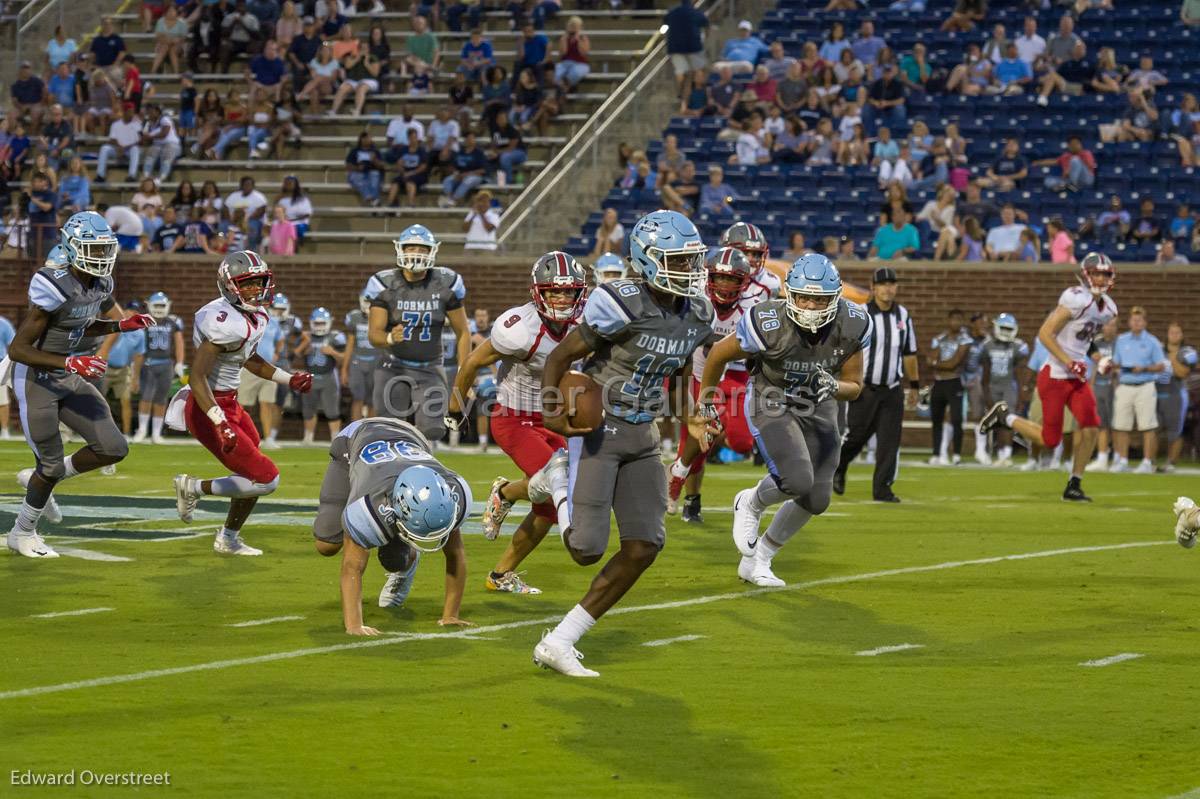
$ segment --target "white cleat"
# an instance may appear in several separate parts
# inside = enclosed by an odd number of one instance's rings
[[[1178,497],[1173,506],[1173,511],[1177,517],[1175,531],[1177,542],[1184,548],[1193,548],[1197,542],[1197,536],[1200,531],[1200,512],[1197,512],[1197,505],[1193,500],[1187,497]]]
[[[951,461],[947,456],[930,456],[928,463],[934,466],[951,466]]]
[[[535,647],[533,654],[533,662],[542,668],[551,669],[570,677],[600,677],[599,672],[584,667],[580,662],[583,658],[582,654],[572,646],[558,646],[551,641],[547,632]]]
[[[262,550],[248,545],[239,534],[232,537],[225,535],[219,530],[213,541],[214,553],[226,555],[249,556],[259,556],[263,554]]]
[[[1018,468],[1023,472],[1032,472],[1041,470],[1041,465],[1038,459],[1034,458],[1030,458]]]
[[[1154,464],[1150,461],[1144,458],[1133,472],[1139,474],[1153,474],[1155,470]]]
[[[977,462],[981,465],[986,466],[992,465],[993,461],[990,455],[985,450],[976,450],[974,457]]]
[[[1085,472],[1107,471],[1109,467],[1109,461],[1106,454],[1099,455],[1085,467]]]
[[[51,495],[47,500],[43,509],[42,517],[49,523],[56,524],[62,522],[63,516],[56,499]],[[22,487],[27,489],[34,472],[34,468],[27,468],[17,472],[17,481]],[[1,387],[0,390],[6,390]]]
[[[175,475],[174,482],[177,504],[177,511],[181,520],[186,523],[192,523],[200,494],[191,489],[191,478],[185,474]]]
[[[9,532],[7,538],[7,545],[8,549],[20,555],[31,558],[59,558],[59,554],[42,539],[36,532],[22,533],[14,529]]]
[[[260,443],[260,449],[271,450],[278,450],[282,448],[282,446],[276,439],[266,439]]]
[[[144,443],[147,439],[147,434],[145,428],[139,428],[138,432],[135,434],[131,440],[132,443]]]
[[[763,563],[754,557],[743,557],[738,566],[738,577],[744,581],[760,587],[782,587],[786,585],[784,581],[774,575],[768,563]]]
[[[735,497],[733,506],[734,516],[732,528],[732,535],[735,545],[740,553],[745,557],[752,557],[757,543],[762,512],[753,510],[752,499],[757,488],[749,488],[741,491]]]
[[[388,577],[378,597],[378,606],[382,608],[394,608],[402,606],[411,591],[420,559],[420,551],[414,551],[414,560],[408,569],[402,572],[389,572]]]
[[[165,438],[161,435],[155,435],[151,437],[151,442],[156,445],[161,445],[165,443]]]
[[[115,464],[109,464],[101,468],[101,473],[106,476],[114,476],[117,472],[117,468]]]

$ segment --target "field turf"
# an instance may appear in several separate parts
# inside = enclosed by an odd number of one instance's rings
[[[729,531],[731,495],[760,474],[748,465],[710,468],[704,527],[668,520],[668,546],[640,584],[579,645],[600,680],[572,680],[532,667],[529,654],[542,631],[578,600],[595,570],[572,564],[553,534],[527,562],[527,580],[545,590],[539,597],[484,593],[482,579],[504,544],[469,534],[470,585],[462,615],[479,626],[463,633],[436,627],[442,594],[441,555],[426,556],[407,608],[385,612],[373,604],[383,577],[376,563],[368,568],[366,622],[391,634],[385,639],[353,639],[341,631],[336,561],[315,555],[308,527],[326,457],[319,448],[277,451],[283,484],[244,532],[264,558],[219,558],[209,548],[222,503],[187,529],[174,516],[170,477],[179,470],[216,475],[212,459],[196,446],[136,446],[115,477],[85,475],[61,487],[68,519],[50,532],[52,544],[112,558],[40,561],[0,556],[0,763],[0,795],[120,795],[129,787],[18,788],[9,781],[24,772],[170,772],[171,787],[142,787],[137,794],[213,797],[447,796],[862,797],[1171,797],[1198,787],[1197,556],[1173,544],[1171,503],[1178,494],[1199,493],[1195,476],[1087,476],[1095,504],[1069,507],[1058,499],[1064,475],[904,466],[899,507],[870,504],[868,471],[855,467],[847,491],[775,560],[789,588],[762,592],[738,582]],[[493,475],[514,471],[501,456],[446,455],[482,498]],[[31,464],[27,449],[0,444],[0,476]],[[7,531],[20,496],[10,476],[0,492],[0,522]],[[39,616],[100,608],[88,615]]]

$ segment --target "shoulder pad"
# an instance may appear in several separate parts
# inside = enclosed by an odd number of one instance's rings
[[[711,324],[715,316],[715,310],[712,304],[707,297],[693,297],[689,302],[691,311],[698,320],[706,324]]]

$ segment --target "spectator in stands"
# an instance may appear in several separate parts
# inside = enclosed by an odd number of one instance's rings
[[[94,62],[97,67],[106,68],[112,66],[126,50],[126,46],[121,36],[117,34],[111,17],[103,17],[99,34],[91,39],[90,50],[94,58]]]
[[[193,213],[193,208],[198,200],[198,196],[192,182],[188,180],[182,180],[179,184],[168,206],[175,209],[181,222],[186,222]]]
[[[59,207],[65,212],[73,214],[90,208],[92,204],[91,187],[83,161],[79,156],[73,156],[68,163],[67,171],[61,178],[58,189],[59,201]]]
[[[490,130],[494,125],[496,116],[499,112],[508,110],[512,103],[512,90],[505,71],[502,67],[494,66],[485,70],[480,94],[481,106],[481,120]]]
[[[347,179],[352,188],[357,192],[362,202],[373,207],[380,205],[380,198],[384,165],[381,154],[375,146],[369,133],[365,131],[359,135],[356,146],[351,149],[346,157]]]
[[[214,5],[202,4],[187,17],[191,33],[188,51],[188,68],[195,73],[200,70],[199,60],[202,55],[206,57],[211,71],[215,71],[219,61],[222,31],[221,25],[225,15],[231,9],[226,1]]]
[[[815,132],[808,134],[807,145],[809,152],[807,164],[811,166],[831,166],[834,162],[838,139],[832,127],[831,118],[825,117],[818,121]]]
[[[975,43],[969,43],[963,61],[952,70],[947,81],[946,88],[948,92],[958,92],[965,96],[977,96],[983,94],[992,84],[992,74],[993,66],[991,62],[983,57],[979,45]]]
[[[866,72],[864,65],[854,57],[853,51],[848,48],[844,48],[839,56],[839,60],[832,65],[833,78],[840,87],[844,96],[855,96],[857,87],[862,86]],[[802,72],[798,69],[795,74],[800,84],[795,91],[799,98],[803,98],[807,91],[808,82],[804,80]]]
[[[291,42],[287,47],[287,60],[291,71],[292,91],[305,90],[313,76],[308,65],[316,59],[322,45],[322,40],[313,17],[305,16],[302,20],[302,31],[292,38]]]
[[[257,49],[256,44],[261,32],[260,20],[247,8],[246,0],[236,0],[233,11],[225,15],[221,20],[220,69],[221,73],[227,73],[234,56],[241,54],[251,54]]]
[[[1200,0],[1183,0],[1181,7],[1180,18],[1183,23],[1188,26],[1196,26],[1200,25]]]
[[[183,233],[173,242],[171,251],[186,254],[215,254],[211,240],[214,235],[214,230],[207,220],[211,217],[213,226],[219,221],[219,216],[207,214],[203,216],[197,215],[189,219],[183,227]],[[202,190],[202,195],[207,187],[207,183]],[[213,183],[213,192],[217,188]],[[220,198],[216,197],[218,203]]]
[[[738,137],[735,147],[735,153],[728,158],[729,162],[744,166],[754,166],[770,163],[770,150],[766,135],[763,130],[763,120],[761,114],[755,111],[749,118],[742,132]]]
[[[786,55],[784,49],[782,41],[776,40],[770,44],[769,49],[770,56],[758,66],[767,68],[768,76],[777,83],[785,79],[792,64],[796,63],[796,59]]]
[[[77,101],[76,79],[70,63],[62,62],[56,69],[47,82],[47,100],[59,105],[65,110],[74,109]]]
[[[381,22],[374,22],[369,29],[366,50],[379,64],[380,70],[377,78],[382,86],[391,86],[390,78],[392,57],[391,50],[384,27]],[[410,87],[410,93],[412,85],[416,85],[415,81]],[[423,78],[429,78],[426,74]]]
[[[451,110],[447,105],[443,105],[438,108],[436,118],[430,122],[428,130],[428,141],[431,169],[443,167],[451,163],[461,137],[461,129],[459,124],[451,115]]]
[[[687,161],[687,157],[678,147],[678,138],[673,134],[667,134],[663,140],[663,149],[656,160],[656,168],[660,174],[678,173]]]
[[[100,202],[96,210],[105,218],[115,235],[122,251],[131,252],[136,252],[139,247],[143,229],[142,217],[127,205],[117,205],[109,206]]]
[[[533,69],[524,67],[518,75],[512,94],[511,118],[520,130],[527,131],[533,127],[533,121],[541,105],[543,93]]]
[[[273,205],[284,208],[286,217],[295,227],[297,234],[297,244],[302,243],[310,225],[313,207],[310,199],[302,187],[299,179],[294,176],[287,176],[281,186],[280,194]]]
[[[975,216],[967,216],[962,218],[962,237],[958,257],[958,261],[969,262],[980,262],[984,260],[984,240],[985,236],[979,221]]]
[[[670,174],[662,183],[660,191],[664,205],[669,210],[673,210],[690,216],[694,213],[700,190],[700,186],[696,177],[696,165],[691,161],[684,161],[679,170],[673,170]]]
[[[10,92],[13,108],[18,117],[29,116],[32,129],[40,129],[41,119],[45,110],[44,102],[46,94],[45,84],[39,77],[33,74],[32,65],[30,61],[23,61],[19,68],[16,80],[12,83]]]
[[[927,48],[923,43],[919,42],[914,44],[912,52],[904,56],[900,63],[900,79],[909,90],[924,91],[932,75],[932,69],[927,59]]]
[[[926,202],[917,217],[918,221],[927,223],[936,237],[936,242],[934,260],[950,260],[955,258],[958,252],[958,231],[955,225],[957,192],[950,185],[943,185],[938,191],[936,197]]]
[[[764,65],[759,65],[755,70],[754,79],[747,84],[748,89],[754,92],[761,108],[774,105],[777,93],[777,82],[771,78],[768,68]]]
[[[719,166],[714,164],[709,167],[708,174],[709,181],[701,188],[699,210],[711,216],[723,218],[732,217],[734,212],[732,204],[736,199],[736,195],[732,188],[724,183],[724,170]]]
[[[1037,32],[1037,18],[1033,16],[1025,16],[1023,23],[1023,33],[1014,40],[1017,46],[1018,57],[1032,68],[1038,63],[1046,49],[1046,42]]]
[[[139,252],[148,252],[152,241],[155,235],[164,223],[157,207],[150,204],[140,207],[139,214],[142,221],[143,230],[140,239]]]
[[[387,160],[398,163],[398,171],[389,188],[387,206],[396,208],[399,204],[400,192],[404,192],[406,205],[417,206],[417,192],[428,182],[430,162],[428,152],[417,135],[416,131],[409,129],[408,140],[404,146],[393,149]]]
[[[133,104],[128,102],[123,105],[121,118],[113,122],[110,127],[107,142],[100,147],[96,183],[105,183],[109,163],[114,160],[125,160],[128,164],[128,180],[136,180],[141,154],[141,120],[136,117]]]
[[[337,31],[337,35],[331,45],[334,58],[340,62],[348,55],[358,55],[362,49],[362,42],[354,35],[352,25],[348,21],[341,24]]]
[[[1155,205],[1152,199],[1146,198],[1141,201],[1139,209],[1139,216],[1132,221],[1129,232],[1129,238],[1137,244],[1158,243],[1162,237],[1162,220],[1155,214]]]
[[[1138,93],[1142,95],[1152,95],[1157,88],[1167,84],[1168,80],[1165,75],[1154,67],[1153,58],[1148,55],[1142,55],[1139,60],[1139,65],[1137,69],[1130,72],[1126,77],[1124,83],[1124,88],[1131,93]]]
[[[865,166],[871,161],[871,145],[866,135],[864,126],[860,123],[855,125],[852,134],[852,138],[847,142],[843,142],[838,154],[838,164],[845,166]],[[789,122],[796,121],[794,117]]]
[[[460,65],[456,69],[472,82],[479,83],[485,69],[494,65],[495,61],[491,42],[484,38],[482,30],[477,27],[471,30],[468,41],[463,44],[460,53]]]
[[[1124,208],[1120,197],[1115,194],[1110,197],[1109,208],[1097,215],[1094,221],[1083,225],[1080,231],[1081,237],[1094,233],[1103,244],[1110,245],[1127,236],[1131,225],[1131,214]]]
[[[243,101],[240,93],[236,87],[231,87],[227,93],[223,106],[224,110],[224,125],[214,145],[205,155],[211,160],[224,160],[227,149],[247,136],[251,113]]]
[[[867,101],[863,108],[863,123],[869,134],[873,134],[881,122],[898,129],[903,128],[906,124],[905,92],[902,83],[896,79],[897,71],[894,65],[889,64],[885,66],[881,77],[872,83],[868,90]]]
[[[962,33],[971,31],[977,23],[983,20],[987,14],[987,0],[957,0],[956,6],[950,16],[943,23],[940,29],[944,32],[955,32]]]
[[[897,183],[908,189],[915,179],[911,160],[911,152],[907,144],[900,144],[898,155],[894,160],[883,159],[879,165],[878,182],[881,189],[893,183]]]
[[[224,204],[227,211],[231,216],[238,211],[244,212],[249,236],[249,244],[251,249],[256,249],[262,237],[262,226],[268,203],[265,196],[255,188],[255,180],[249,176],[243,176],[238,190],[228,195]]]
[[[709,87],[709,97],[716,114],[727,119],[731,116],[739,97],[736,84],[732,82],[733,72],[730,67],[718,67],[718,81]]]
[[[515,170],[528,159],[520,132],[511,122],[506,111],[501,110],[496,114],[491,129],[491,144],[488,154],[489,159],[498,167],[499,171],[497,176],[503,186],[511,184],[515,181]]]
[[[35,151],[30,168],[31,173],[41,173],[47,176],[50,190],[57,193],[58,177],[56,168],[52,166],[45,152]]]
[[[453,172],[443,180],[443,193],[439,200],[439,207],[452,207],[462,202],[468,194],[483,182],[487,164],[486,155],[478,148],[474,132],[468,129],[465,134],[462,146],[454,158]]]
[[[225,213],[224,199],[220,196],[216,181],[208,180],[201,186],[200,195],[194,205],[190,219],[202,219],[211,227],[215,227]]]
[[[475,250],[494,251],[498,248],[496,232],[500,221],[500,212],[492,206],[492,194],[486,190],[481,190],[472,199],[472,204],[462,223],[462,228],[466,235],[465,250]]]
[[[275,40],[271,39],[265,43],[262,53],[251,59],[246,70],[246,76],[249,82],[249,105],[255,106],[260,98],[268,98],[273,102],[278,102],[287,72],[286,64],[279,54],[279,46]]]
[[[123,78],[123,85],[121,93],[121,97],[124,102],[132,102],[136,112],[140,114],[143,97],[143,83],[140,71],[136,64],[136,60],[133,54],[127,53],[122,57],[121,66]]]
[[[294,0],[284,0],[279,17],[274,26],[274,36],[281,53],[285,54],[289,52],[291,44],[295,38],[303,34],[306,24],[300,14],[298,6]]]
[[[997,261],[1011,261],[1019,259],[1021,247],[1021,233],[1026,226],[1016,222],[1016,209],[1011,203],[1006,203],[1001,210],[1001,224],[990,229],[987,234],[985,250],[988,260]]]
[[[197,100],[195,113],[197,118],[198,134],[191,148],[191,152],[196,155],[203,153],[207,154],[219,137],[225,122],[225,108],[215,89],[210,88]]]
[[[1187,246],[1187,242],[1191,237],[1195,228],[1195,219],[1191,216],[1188,203],[1179,203],[1176,208],[1176,214],[1169,223],[1167,231],[1168,237]]]
[[[1016,138],[1010,138],[1005,141],[1004,149],[998,158],[988,167],[986,175],[976,180],[979,186],[1002,192],[1008,192],[1019,188],[1021,183],[1028,175],[1028,164],[1026,160],[1021,154],[1020,143]]]
[[[162,212],[161,223],[149,241],[148,251],[157,252],[172,252],[176,240],[181,237],[185,225],[180,222],[176,208],[172,206],[166,206]]]
[[[339,63],[333,59],[332,50],[328,44],[324,44],[319,48],[317,56],[308,64],[308,73],[310,77],[307,83],[296,97],[299,102],[308,99],[311,113],[316,116],[320,110],[320,102],[322,98],[333,94],[337,76],[341,68]]]
[[[1050,255],[1051,263],[1058,264],[1075,264],[1074,250],[1075,244],[1074,239],[1061,218],[1055,217],[1047,222],[1047,243]]]
[[[790,235],[787,248],[784,250],[781,257],[784,261],[793,262],[801,257],[809,251],[805,241],[805,235],[800,231],[793,231]]]
[[[247,10],[257,18],[264,34],[268,36],[272,35],[274,27],[279,18],[280,10],[279,0],[247,0]]]
[[[1036,263],[1040,261],[1041,255],[1041,243],[1037,236],[1036,232],[1030,227],[1025,227],[1020,234],[1020,248],[1017,260],[1030,263]]]
[[[1176,266],[1189,265],[1190,262],[1187,256],[1177,252],[1175,241],[1171,239],[1164,239],[1158,247],[1157,255],[1155,261],[1155,265],[1166,266]]]
[[[481,27],[484,8],[481,0],[449,0],[449,5],[445,8],[444,17],[448,29],[453,32],[463,32],[462,17],[467,16],[467,29],[472,30]]]
[[[535,79],[536,83],[540,86],[544,80],[546,71],[551,67],[548,60],[549,52],[549,39],[544,33],[537,31],[531,21],[526,21],[522,27],[522,36],[517,43],[516,59],[511,73],[518,76],[525,70],[529,70]]]
[[[379,77],[382,69],[382,64],[368,49],[345,55],[341,62],[343,79],[333,97],[331,114],[336,116],[344,100],[351,94],[355,95],[353,116],[361,116],[368,94],[377,93],[380,87]]]
[[[1052,191],[1076,191],[1094,186],[1097,164],[1091,151],[1084,148],[1081,139],[1077,136],[1071,136],[1068,140],[1067,150],[1056,158],[1039,159],[1033,162],[1033,166],[1043,166],[1058,165],[1061,171],[1061,177],[1049,176],[1045,179],[1045,187]]]
[[[996,64],[1005,58],[1007,47],[1010,41],[1007,36],[1006,27],[1001,23],[996,23],[993,27],[992,35],[986,40],[982,47],[982,53],[984,57]]]
[[[1089,83],[1090,90],[1098,94],[1116,94],[1122,92],[1122,86],[1125,76],[1125,70],[1116,62],[1114,49],[1110,47],[1101,47],[1098,53],[1097,62],[1092,78]]]
[[[1084,77],[1081,71],[1087,68],[1081,63],[1086,56],[1086,46],[1082,39],[1074,32],[1074,17],[1065,13],[1060,19],[1059,30],[1048,39],[1043,59],[1044,72],[1040,85],[1038,105],[1047,106],[1049,95],[1054,91],[1065,92],[1067,81]]]
[[[58,197],[51,188],[49,178],[43,172],[34,172],[31,178],[30,190],[28,194],[28,217],[30,229],[27,245],[27,255],[38,260],[42,260],[54,245],[57,237],[57,221]]]
[[[474,89],[472,84],[468,83],[465,76],[461,73],[456,73],[447,91],[449,101],[454,110],[454,114],[464,129],[471,124],[471,111],[469,105],[474,97]]]
[[[890,47],[885,47],[878,52],[875,62],[867,64],[867,73],[866,77],[869,82],[873,82],[881,78],[885,70],[890,66],[898,70],[899,66],[895,55]]]
[[[1012,95],[1024,93],[1026,86],[1033,82],[1033,73],[1029,64],[1019,58],[1018,50],[1015,43],[1010,42],[1005,45],[1003,58],[996,65],[993,72],[999,94]]]
[[[66,119],[63,107],[56,103],[50,108],[50,118],[42,128],[38,143],[47,156],[49,164],[54,168],[59,168],[64,161],[72,157],[75,144],[74,126]]]
[[[46,57],[47,74],[56,71],[59,65],[65,63],[69,64],[79,47],[74,39],[68,38],[62,24],[55,27],[54,34],[43,49]]]
[[[894,162],[900,156],[899,143],[892,139],[890,127],[882,126],[878,132],[878,137],[874,145],[871,165],[877,169],[885,162]]]
[[[863,65],[875,63],[879,52],[888,45],[886,41],[875,34],[874,25],[870,19],[864,19],[860,24],[859,32],[851,43],[850,48],[856,57]]]
[[[158,169],[158,179],[160,183],[168,181],[175,162],[182,153],[181,143],[173,120],[162,112],[161,106],[152,102],[146,106],[146,119],[142,127],[142,146],[146,148],[142,166],[144,177],[149,177],[157,165]]]
[[[738,35],[725,42],[718,61],[715,66],[719,69],[727,66],[735,73],[745,73],[752,72],[758,61],[769,54],[769,48],[761,39],[753,34],[753,24],[748,20],[742,20],[737,25]]]
[[[1114,457],[1113,471],[1129,471],[1128,456],[1131,432],[1136,428],[1143,434],[1143,459],[1136,471],[1140,473],[1152,473],[1158,444],[1157,393],[1155,386],[1157,375],[1166,368],[1164,351],[1160,341],[1146,330],[1146,316],[1143,307],[1134,306],[1129,315],[1129,331],[1117,336],[1112,357],[1114,367],[1119,369],[1119,383],[1115,389],[1113,403]]]
[[[1102,124],[1099,127],[1101,142],[1131,142],[1136,141],[1149,142],[1155,138],[1159,129],[1160,115],[1151,96],[1135,91],[1131,91],[1126,94],[1127,106],[1123,116],[1114,123]]]
[[[904,260],[916,254],[920,247],[919,232],[909,221],[909,214],[901,208],[893,209],[890,223],[882,226],[877,230],[871,244],[868,257],[872,259],[893,260]]]
[[[268,252],[273,255],[295,255],[299,237],[295,226],[287,217],[286,209],[282,206],[276,205],[272,211],[273,216],[269,227],[268,238]]]
[[[176,6],[172,3],[155,25],[155,44],[154,55],[150,72],[157,73],[169,60],[172,72],[178,73],[183,55],[183,48],[189,34],[188,22],[180,17]]]
[[[680,0],[679,4],[667,12],[662,19],[666,30],[666,49],[671,61],[675,76],[677,94],[682,97],[684,93],[687,80],[695,71],[706,69],[707,63],[704,52],[704,31],[709,25],[709,21],[705,13],[693,7],[693,0]]]
[[[554,78],[564,96],[570,93],[580,81],[590,73],[590,65],[588,61],[590,50],[590,38],[582,31],[582,18],[573,15],[567,22],[564,32],[560,37],[558,46],[559,60],[555,66]]]
[[[916,180],[912,183],[912,188],[917,191],[926,191],[933,190],[944,184],[949,185],[949,178],[951,162],[950,156],[943,140],[934,140],[929,152],[923,159],[916,163],[915,170]]]
[[[835,64],[841,61],[841,53],[850,47],[850,42],[846,39],[844,26],[842,22],[836,21],[831,24],[829,32],[819,48],[819,56],[828,63]]]
[[[802,76],[812,84],[816,84],[820,81],[822,73],[832,65],[820,58],[818,47],[815,42],[804,42],[800,62]]]
[[[625,230],[619,221],[616,209],[611,207],[604,210],[601,223],[596,232],[594,244],[591,254],[593,260],[606,252],[625,253]]]

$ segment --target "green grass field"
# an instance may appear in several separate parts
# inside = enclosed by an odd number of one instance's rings
[[[279,451],[283,485],[245,529],[247,540],[267,550],[264,558],[221,559],[209,548],[222,503],[188,529],[174,515],[170,477],[179,470],[215,475],[214,462],[199,447],[135,447],[116,477],[84,476],[62,486],[67,522],[49,531],[55,545],[114,557],[110,560],[1,558],[0,761],[8,772],[170,772],[171,786],[138,790],[193,796],[807,796],[1170,797],[1198,787],[1196,557],[1173,544],[1171,502],[1179,493],[1197,493],[1195,476],[1088,476],[1093,506],[1062,504],[1063,475],[906,467],[897,486],[902,506],[872,505],[866,469],[853,470],[848,492],[775,559],[788,588],[762,592],[738,582],[728,528],[732,494],[759,476],[751,466],[711,468],[706,489],[707,523],[698,529],[670,519],[667,548],[639,585],[579,644],[599,680],[571,680],[533,667],[530,653],[542,630],[579,599],[595,569],[574,566],[553,535],[525,564],[540,597],[485,594],[481,582],[504,543],[467,536],[471,577],[462,615],[479,625],[465,634],[436,627],[442,593],[441,556],[426,559],[407,607],[386,612],[373,605],[382,577],[377,564],[368,567],[366,622],[394,635],[354,640],[341,631],[336,561],[316,556],[307,526],[326,458],[321,449]],[[494,474],[514,471],[501,456],[448,455],[445,462],[466,474],[480,500]],[[22,444],[0,445],[0,476],[31,464]],[[26,792],[89,797],[128,790],[79,786]],[[5,476],[0,521],[8,530],[19,495]],[[1142,656],[1094,668],[1079,664],[1125,653]],[[908,644],[915,648],[869,656],[855,653]],[[0,795],[18,795],[4,772]],[[90,615],[37,617],[97,607]],[[253,627],[228,625],[293,616]]]

